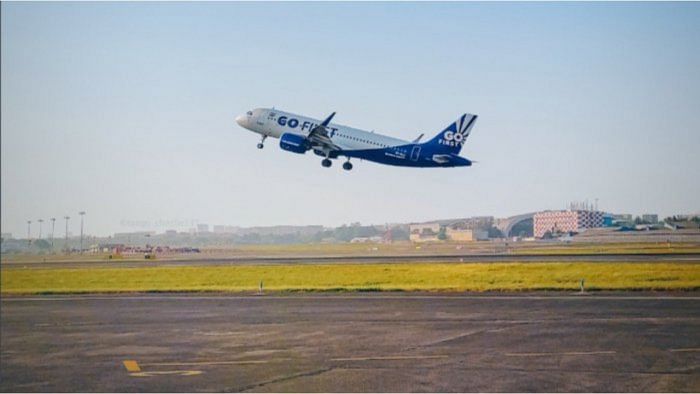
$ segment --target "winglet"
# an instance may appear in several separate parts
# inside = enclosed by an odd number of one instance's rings
[[[321,126],[325,127],[328,126],[328,125],[334,116],[335,116],[336,112],[334,112],[324,120],[321,124]]]

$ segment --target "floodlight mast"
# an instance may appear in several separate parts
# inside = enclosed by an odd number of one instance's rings
[[[52,226],[51,239],[51,243],[52,253],[53,251],[54,243],[55,225],[56,218],[51,218]]]
[[[66,252],[69,252],[68,241],[68,222],[70,218],[69,216],[64,216],[65,221],[65,248]]]
[[[84,215],[87,213],[84,211],[80,211],[79,214],[81,217],[81,221],[80,240],[80,254],[83,254],[83,223]]]

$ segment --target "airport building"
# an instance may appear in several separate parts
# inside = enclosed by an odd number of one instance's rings
[[[410,225],[409,239],[413,242],[431,242],[449,240],[451,241],[466,242],[488,239],[488,232],[484,230],[479,230],[465,227],[472,227],[470,226],[465,226],[463,222],[458,222],[444,226],[437,222],[432,223],[418,224]],[[444,230],[444,237],[439,236]]]
[[[226,225],[213,225],[212,228],[213,233],[218,234],[235,234],[238,232],[238,228],[234,226]]]
[[[579,232],[583,229],[601,227],[603,226],[603,212],[598,211],[578,210],[569,210],[565,211],[549,211],[539,212],[534,215],[534,236],[541,239],[547,232],[552,233],[562,233]]]
[[[437,241],[439,232],[441,227],[439,223],[435,222],[436,223],[415,224],[411,224],[409,228],[410,230],[409,237],[410,241],[415,242],[420,242]]]
[[[464,229],[454,228],[449,225],[446,229],[446,235],[448,240],[457,241],[465,241],[465,242],[481,240],[488,240],[488,232],[482,230]]]

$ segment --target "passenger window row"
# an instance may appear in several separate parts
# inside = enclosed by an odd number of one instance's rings
[[[336,135],[348,139],[362,142],[378,146],[384,147],[388,147],[388,145],[382,144],[372,141],[359,138],[355,137],[348,136],[341,133],[336,133]]]

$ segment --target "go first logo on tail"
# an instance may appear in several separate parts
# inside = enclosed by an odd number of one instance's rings
[[[460,119],[452,124],[443,132],[442,137],[439,141],[440,144],[450,146],[461,146],[466,140],[470,132],[472,126],[477,117],[476,115],[464,114]]]

